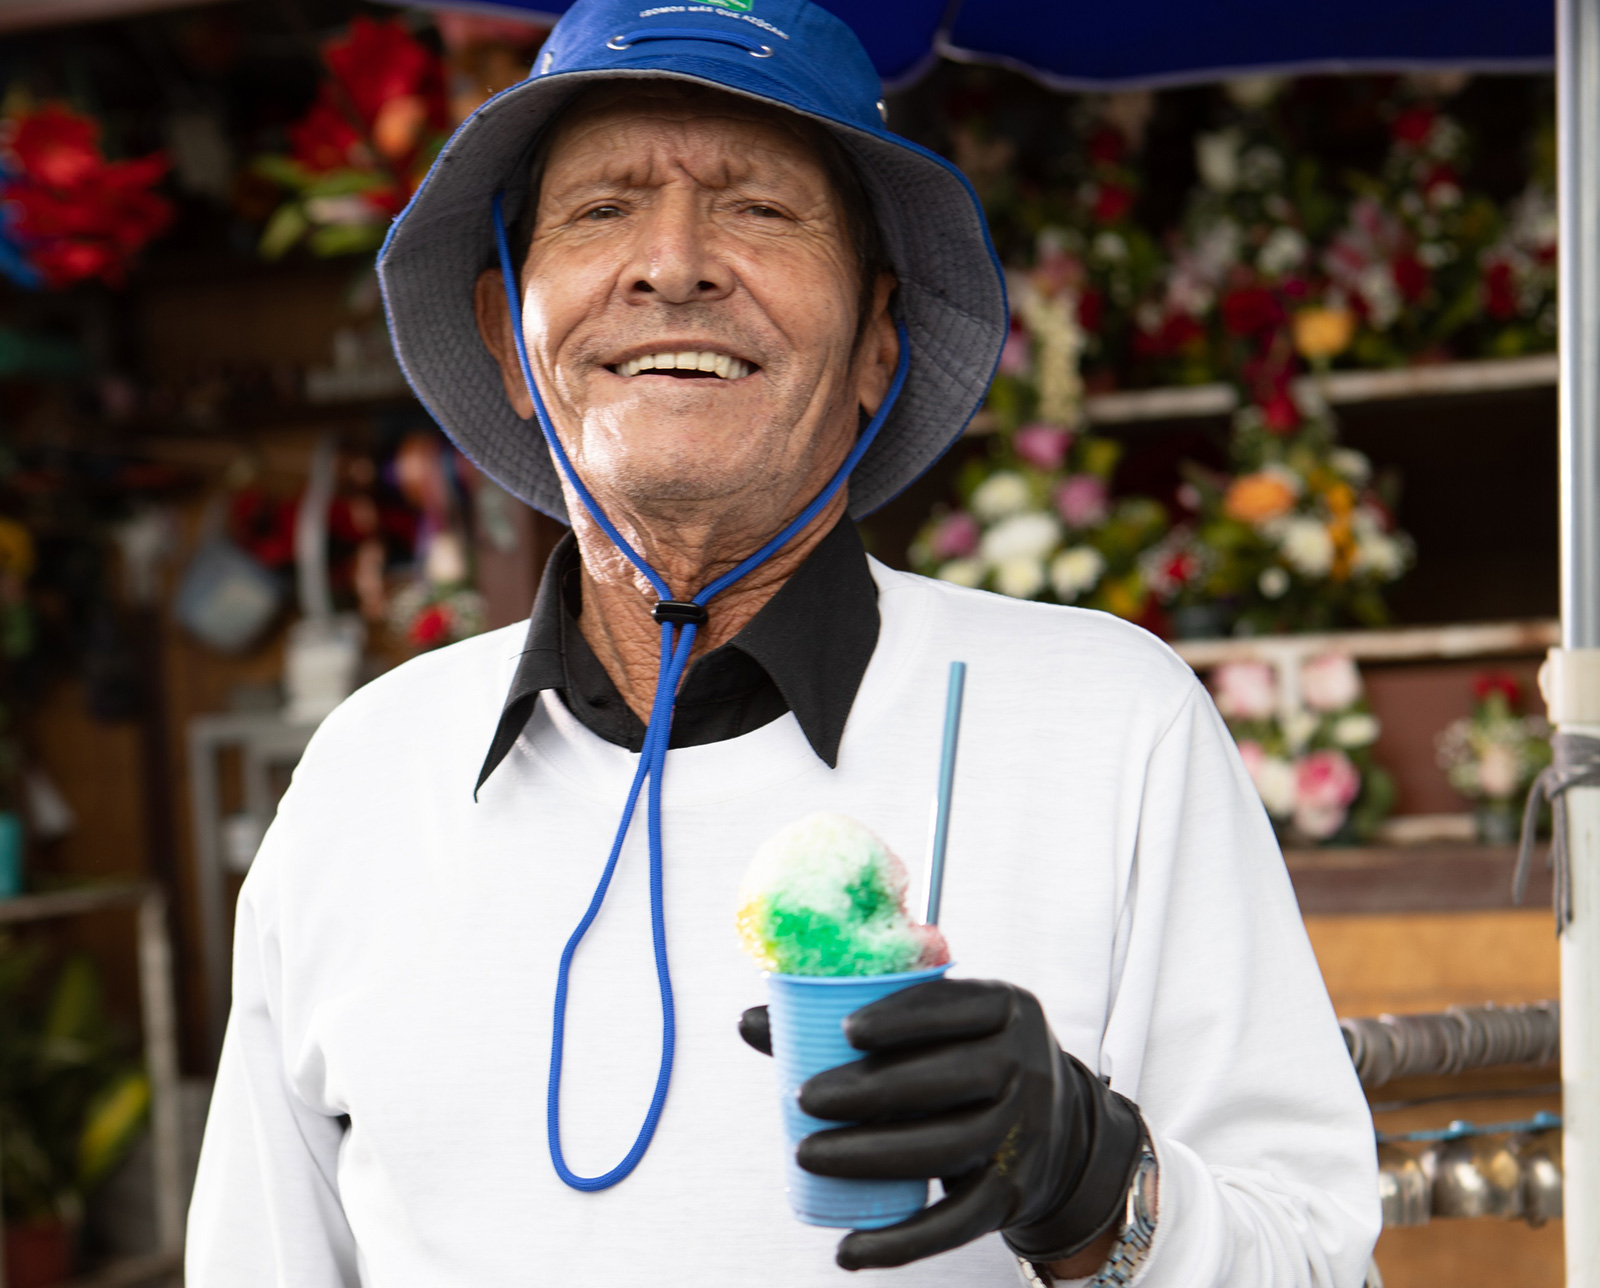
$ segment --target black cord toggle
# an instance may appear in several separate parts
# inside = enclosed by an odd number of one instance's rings
[[[708,612],[705,606],[691,601],[659,600],[651,611],[652,618],[659,623],[693,624],[701,627],[708,621]]]

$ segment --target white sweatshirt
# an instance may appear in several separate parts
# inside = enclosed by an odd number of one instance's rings
[[[667,933],[677,1005],[677,1063],[657,1135],[635,1174],[606,1192],[578,1193],[557,1180],[546,1148],[545,1111],[556,961],[601,871],[636,757],[588,732],[549,693],[475,804],[472,790],[512,675],[524,628],[510,627],[414,660],[358,692],[327,720],[310,745],[240,896],[231,1016],[189,1221],[189,1288],[500,1288],[634,1282],[661,1288],[820,1288],[861,1281],[935,1288],[1013,1288],[1017,1267],[997,1234],[923,1263],[852,1279],[832,1262],[840,1232],[799,1225],[787,1211],[773,1067],[736,1036],[739,1012],[764,999],[762,977],[737,945],[733,917],[740,874],[761,839],[799,816],[822,809],[858,817],[915,866],[927,839],[948,662],[970,663],[942,917],[960,975],[1009,980],[1039,995],[1059,1042],[1142,1108],[1160,1163],[1160,1221],[1145,1288],[1359,1286],[1379,1227],[1372,1122],[1329,1006],[1269,824],[1221,721],[1190,669],[1150,635],[1106,615],[1001,599],[873,565],[883,626],[832,771],[815,756],[791,714],[739,739],[671,751],[665,779]],[[624,1156],[645,1115],[657,1069],[661,1020],[650,948],[643,805],[606,904],[577,957],[569,1000],[562,1116],[566,1160],[580,1174],[599,1175]]]

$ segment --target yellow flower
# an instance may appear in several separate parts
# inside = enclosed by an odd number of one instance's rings
[[[32,537],[26,528],[13,520],[0,518],[0,574],[10,575],[23,582],[31,575],[35,565],[35,551]]]
[[[1356,317],[1349,309],[1309,308],[1297,311],[1292,318],[1293,338],[1297,351],[1308,360],[1313,362],[1329,360],[1343,352],[1350,344],[1354,336]]]
[[[1295,494],[1287,481],[1274,472],[1262,472],[1239,477],[1232,482],[1224,498],[1223,507],[1228,517],[1247,523],[1262,523],[1288,512],[1294,506]]]

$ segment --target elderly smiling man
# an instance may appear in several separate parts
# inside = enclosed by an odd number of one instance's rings
[[[1361,1283],[1377,1224],[1371,1125],[1304,936],[1268,822],[1207,696],[1181,661],[1139,629],[1094,613],[1017,603],[896,573],[866,557],[850,521],[899,492],[951,443],[980,402],[1007,327],[1004,295],[975,198],[950,166],[885,130],[872,66],[845,26],[805,0],[729,0],[637,10],[615,0],[578,0],[525,83],[495,98],[458,132],[392,233],[380,263],[396,348],[418,394],[462,449],[515,493],[574,527],[550,560],[527,631],[496,632],[412,662],[354,696],[317,732],[248,880],[239,905],[233,1004],[190,1224],[190,1288],[574,1284],[628,1278],[659,1285],[822,1285],[869,1266],[899,1283],[967,1288],[1024,1281],[1349,1288]],[[818,809],[859,817],[903,852],[922,849],[946,666],[956,657],[972,666],[943,924],[960,960],[957,977],[911,987],[851,1016],[845,1032],[867,1058],[815,1076],[800,1092],[804,1109],[845,1126],[805,1138],[798,1163],[822,1176],[941,1179],[938,1201],[899,1224],[837,1236],[789,1216],[770,1064],[764,1011],[747,1008],[760,987],[731,930],[736,888],[750,853],[776,828]]]

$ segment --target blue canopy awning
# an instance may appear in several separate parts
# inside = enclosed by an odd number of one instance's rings
[[[1454,69],[1476,71],[1524,71],[1553,69],[1555,34],[1553,6],[1543,0],[1185,0],[1141,0],[1137,3],[1069,4],[1019,0],[817,0],[852,25],[888,85],[911,81],[940,54],[961,60],[1008,65],[1061,88],[1110,89],[1210,81],[1243,74]],[[555,19],[571,0],[427,0],[427,7]]]

